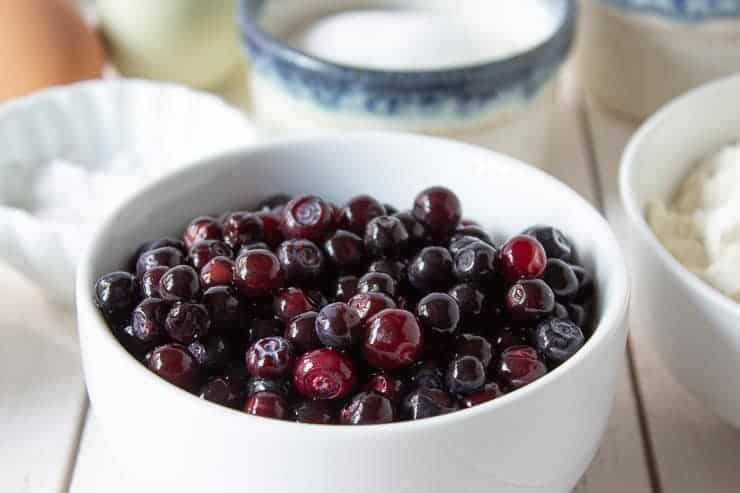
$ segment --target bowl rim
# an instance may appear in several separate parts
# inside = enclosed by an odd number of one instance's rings
[[[388,84],[397,85],[407,83],[418,84],[423,80],[434,82],[467,81],[493,73],[505,73],[510,71],[512,67],[536,66],[541,59],[552,55],[550,50],[554,44],[563,44],[558,57],[560,64],[567,57],[576,28],[578,5],[576,0],[560,0],[563,4],[563,14],[559,22],[546,38],[524,50],[505,57],[447,68],[402,71],[359,67],[331,61],[311,54],[294,47],[282,41],[265,30],[247,13],[255,0],[238,0],[235,5],[237,23],[243,41],[251,39],[265,47],[275,56],[291,63],[303,70],[328,74],[345,79],[367,81],[381,85]],[[261,4],[267,0],[258,0]]]
[[[629,141],[621,158],[618,181],[621,201],[629,222],[666,268],[685,285],[686,285],[706,303],[710,303],[740,319],[740,304],[729,297],[691,271],[677,260],[656,236],[646,219],[644,209],[640,205],[633,185],[638,159],[645,141],[649,140],[655,131],[668,121],[673,120],[696,101],[704,98],[709,94],[725,92],[732,87],[735,93],[740,86],[740,75],[734,75],[701,86],[690,91],[666,104],[657,112],[643,123]]]
[[[344,436],[362,435],[369,429],[375,433],[419,429],[440,425],[450,425],[521,401],[556,379],[564,378],[576,368],[587,355],[608,342],[611,335],[624,327],[630,293],[626,263],[616,238],[603,216],[584,198],[568,186],[543,171],[506,155],[477,146],[447,139],[398,132],[374,131],[340,132],[334,131],[317,134],[295,136],[220,153],[194,162],[160,178],[140,190],[110,212],[98,226],[79,263],[76,280],[76,304],[80,320],[96,321],[92,330],[101,331],[106,345],[119,355],[127,367],[161,388],[161,395],[181,401],[183,405],[202,406],[203,412],[222,413],[241,419],[258,419],[257,423],[305,429],[321,429],[325,433],[338,433]],[[442,415],[420,420],[361,426],[348,426],[299,423],[285,420],[269,420],[206,401],[156,376],[126,351],[113,335],[93,301],[92,287],[96,279],[91,267],[101,245],[109,241],[112,219],[118,216],[136,201],[186,174],[201,172],[206,169],[214,172],[214,166],[225,166],[230,159],[237,157],[247,166],[251,155],[306,143],[341,141],[376,142],[379,138],[388,146],[390,140],[396,140],[398,146],[411,144],[422,146],[429,144],[455,146],[463,152],[485,155],[508,167],[519,168],[535,178],[559,189],[583,207],[602,228],[603,240],[612,247],[607,249],[617,256],[609,260],[613,291],[612,298],[603,300],[601,314],[593,334],[582,348],[566,362],[527,386],[477,406]],[[84,334],[80,331],[81,344]]]

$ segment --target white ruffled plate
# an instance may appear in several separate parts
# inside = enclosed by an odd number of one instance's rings
[[[217,97],[175,85],[135,80],[108,80],[83,83],[47,90],[0,107],[0,258],[45,288],[51,297],[67,305],[73,301],[75,264],[92,228],[107,210],[147,181],[174,168],[214,153],[255,142],[258,138],[256,130],[239,111],[228,106]],[[67,215],[49,214],[48,205],[68,204]],[[122,153],[133,159],[121,159]]]

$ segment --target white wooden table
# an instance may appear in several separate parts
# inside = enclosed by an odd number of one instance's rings
[[[39,289],[0,265],[0,491],[6,493],[50,493],[54,492],[97,493],[147,492],[146,486],[136,485],[118,470],[98,431],[85,394],[72,316],[45,301]],[[632,329],[624,370],[609,426],[599,453],[577,488],[577,493],[693,493],[697,492],[732,493],[740,491],[740,433],[721,423],[688,394],[668,374],[645,339],[638,322]],[[563,86],[558,129],[553,144],[549,170],[603,210],[619,235],[625,234],[618,201],[616,173],[622,149],[637,124],[618,120],[582,95],[570,72]]]

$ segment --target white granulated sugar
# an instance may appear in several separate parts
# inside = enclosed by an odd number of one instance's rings
[[[463,10],[458,15],[432,10],[359,10],[342,12],[316,20],[291,35],[288,40],[291,45],[305,52],[332,62],[365,68],[408,71],[471,65],[498,59],[523,51],[544,39],[552,29],[552,18],[539,3],[526,0],[519,5],[495,9],[501,15],[492,15],[488,8],[477,17]]]

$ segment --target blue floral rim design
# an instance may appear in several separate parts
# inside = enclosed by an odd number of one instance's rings
[[[667,18],[674,21],[690,23],[735,18],[740,16],[740,0],[598,0],[609,5],[638,13],[649,14]]]
[[[550,81],[569,54],[573,42],[577,12],[576,0],[563,0],[562,23],[550,38],[529,50],[511,57],[473,66],[439,70],[408,72],[363,69],[330,62],[307,54],[291,47],[270,35],[259,26],[259,15],[267,0],[240,0],[237,5],[237,16],[244,46],[254,70],[280,84],[281,88],[297,99],[307,101],[327,110],[353,111],[384,117],[409,116],[431,117],[449,115],[467,117],[487,111],[497,104],[516,98],[531,99]]]

